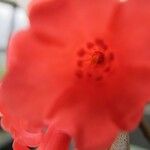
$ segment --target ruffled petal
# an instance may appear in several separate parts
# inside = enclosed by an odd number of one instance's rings
[[[59,149],[63,150],[67,150],[69,149],[70,141],[70,137],[61,131],[58,131],[54,128],[50,126],[46,133],[45,132],[45,137],[44,135],[42,142],[41,140],[41,144],[38,149],[39,150],[61,150]]]
[[[104,98],[101,92],[98,97],[97,90],[101,90],[103,93],[103,87],[98,87],[94,88],[92,84],[89,88],[87,82],[84,86],[83,84],[84,83],[80,81],[82,86],[79,85],[68,90],[62,95],[60,97],[57,101],[59,102],[55,105],[54,109],[50,109],[49,113],[47,117],[50,123],[52,119],[55,123],[55,126],[59,129],[64,131],[75,139],[76,146],[78,149],[85,150],[91,150],[102,149],[102,150],[109,147],[120,130],[119,129],[112,119],[107,104],[107,100],[109,99]],[[107,131],[105,130],[107,127]]]
[[[13,150],[28,150],[30,149],[26,147],[28,146],[21,145],[17,142],[15,141],[13,144]]]
[[[5,114],[3,118],[2,116],[1,123],[2,128],[6,130],[11,133],[11,135],[15,141],[17,141],[18,144],[31,147],[38,147],[40,143],[43,136],[43,134],[38,131],[40,133],[28,132],[29,127],[28,129],[23,122],[20,122],[23,120],[16,120],[16,117],[15,119],[10,116],[8,116]],[[14,123],[11,123],[12,122]]]

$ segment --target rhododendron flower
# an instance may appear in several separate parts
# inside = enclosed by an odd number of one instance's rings
[[[10,132],[15,140],[14,145],[14,149],[19,150],[25,150],[29,147],[38,147],[39,150],[67,150],[72,138],[78,150],[104,150],[109,147],[119,132],[123,130],[129,131],[135,128],[138,124],[141,118],[144,106],[148,101],[150,97],[150,51],[149,53],[150,45],[149,41],[150,37],[150,1],[146,0],[129,0],[127,1],[111,0],[35,0],[31,4],[29,10],[30,27],[25,30],[18,33],[11,39],[8,54],[8,63],[7,72],[2,82],[1,89],[1,93],[0,110],[3,116],[1,121],[3,128]]]

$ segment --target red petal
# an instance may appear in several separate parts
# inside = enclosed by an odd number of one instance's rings
[[[149,52],[150,47],[149,38],[150,40],[150,35],[148,31],[150,30],[150,11],[149,7],[150,5],[150,1],[136,0],[129,0],[119,5],[114,14],[108,35],[108,38],[110,41],[111,48],[114,50],[116,61],[118,68],[117,72],[121,72],[118,75],[118,81],[114,88],[118,89],[118,93],[116,93],[116,97],[114,97],[114,101],[112,101],[111,106],[114,106],[112,110],[114,113],[118,123],[119,124],[126,129],[131,129],[136,126],[138,121],[139,122],[142,115],[145,104],[148,103],[150,96],[149,92],[150,86],[150,50]],[[123,118],[120,121],[119,118]],[[116,104],[116,109],[114,104]]]
[[[149,7],[150,5],[150,1],[142,0],[129,0],[119,5],[114,14],[114,16],[110,25],[110,29],[109,38],[111,37],[111,43],[118,56],[119,61],[127,65],[134,65],[144,63],[147,65],[150,64],[150,58],[149,60],[150,54],[149,50],[150,46],[149,39],[150,39],[150,35],[148,31],[150,30],[150,11]]]
[[[57,39],[58,36],[62,38],[61,41],[69,43],[72,41],[74,43],[77,39],[82,40],[85,38],[90,40],[94,36],[98,37],[102,35],[106,29],[111,17],[113,11],[118,2],[115,0],[93,0],[95,1],[87,0],[82,1],[80,0],[73,1],[67,0],[45,0],[45,2],[42,1],[44,0],[40,0],[33,2],[30,8],[30,13],[31,27],[34,32],[41,34],[45,37],[49,36],[47,39],[53,38],[53,40]]]
[[[79,85],[68,90],[58,99],[56,100],[60,103],[56,103],[54,109],[50,109],[48,117],[50,123],[52,119],[54,121],[57,128],[64,131],[68,134],[72,135],[73,139],[75,139],[76,147],[82,150],[95,150],[99,148],[103,150],[107,147],[108,148],[116,136],[119,131],[118,127],[116,125],[113,121],[111,117],[111,115],[108,109],[107,102],[109,95],[107,98],[102,97],[106,94],[102,94],[102,92],[106,91],[102,89],[105,87],[94,87],[92,84],[90,88],[87,82],[85,85],[81,82],[82,87]],[[98,95],[97,90],[101,91]]]
[[[25,147],[27,146],[21,145],[15,141],[13,144],[13,150],[29,150],[29,148]]]
[[[64,133],[60,131],[55,130],[54,128],[50,127],[43,138],[43,141],[42,139],[41,144],[39,148],[37,149],[42,150],[61,150],[59,149],[64,150],[68,150],[69,148],[70,141],[70,137]]]

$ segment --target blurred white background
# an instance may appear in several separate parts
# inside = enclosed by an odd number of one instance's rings
[[[13,31],[14,32],[15,32],[27,26],[28,24],[28,20],[26,14],[26,13],[22,7],[19,7],[15,5],[13,5],[14,3],[11,1],[6,1],[7,3],[1,2],[0,3],[0,74],[5,67],[6,61],[6,51],[8,42],[10,37]],[[25,2],[24,4],[22,0],[20,2],[24,7],[26,4]],[[11,2],[9,3],[7,2]],[[9,4],[13,4],[11,5]]]

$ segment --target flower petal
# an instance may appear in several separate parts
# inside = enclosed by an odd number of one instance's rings
[[[149,60],[150,54],[149,50],[150,46],[149,42],[150,36],[150,35],[148,31],[150,30],[150,11],[149,7],[150,5],[150,1],[146,0],[129,0],[125,2],[120,4],[116,10],[113,17],[112,22],[110,25],[110,34],[112,45],[117,51],[120,59],[119,61],[123,62],[129,65],[132,65],[138,63],[142,63],[149,64],[150,62],[150,58]]]
[[[120,130],[119,129],[112,119],[107,104],[107,99],[103,97],[103,95],[101,92],[98,94],[97,90],[103,92],[103,87],[94,87],[91,85],[89,86],[87,82],[84,86],[82,82],[81,83],[82,86],[79,85],[68,90],[62,95],[60,97],[57,101],[60,102],[55,105],[54,109],[50,109],[47,119],[48,119],[50,123],[52,119],[54,121],[57,128],[64,131],[75,139],[75,143],[77,148],[83,150],[95,150],[99,148],[103,150],[109,147]],[[105,130],[107,127],[107,131]]]
[[[55,129],[51,127],[50,126],[46,133],[41,142],[41,144],[38,149],[41,150],[61,150],[59,149],[63,150],[67,150],[69,149],[70,141],[70,137],[64,133],[60,131],[58,131]]]
[[[150,12],[149,5],[150,7],[150,2],[146,0],[130,0],[119,4],[114,14],[108,35],[109,42],[111,47],[114,51],[117,62],[118,68],[117,72],[121,72],[118,75],[118,83],[117,83],[120,88],[118,86],[118,92],[114,98],[114,103],[117,104],[116,106],[111,104],[111,106],[114,106],[113,110],[116,117],[117,123],[121,125],[125,129],[132,129],[137,126],[137,122],[139,122],[142,115],[145,104],[149,102],[150,96],[149,92],[150,86],[150,51],[149,53],[150,46],[149,42],[150,36],[149,32],[150,28]],[[121,120],[118,119],[122,116]],[[123,83],[119,83],[120,81]],[[120,113],[120,117],[119,116]]]
[[[15,141],[13,144],[13,149],[16,150],[29,150],[26,146],[22,145],[21,145]]]

